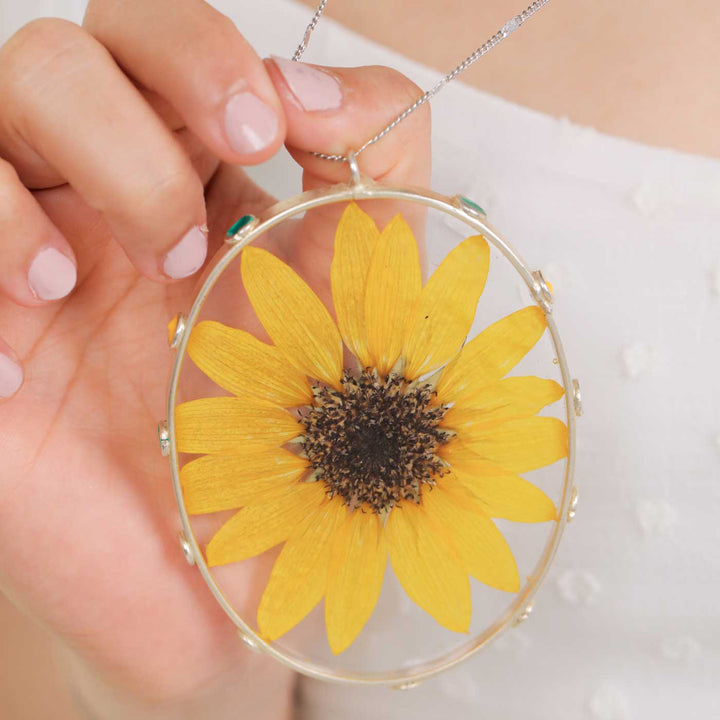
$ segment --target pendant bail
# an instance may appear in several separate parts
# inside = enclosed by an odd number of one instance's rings
[[[351,184],[356,185],[361,185],[361,178],[358,164],[356,154],[350,150],[347,154],[347,161],[349,166],[351,177]]]

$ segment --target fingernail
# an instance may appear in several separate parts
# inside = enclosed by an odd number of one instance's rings
[[[73,262],[66,256],[54,248],[45,248],[36,255],[30,266],[28,274],[28,282],[31,290],[37,298],[48,301],[62,298],[68,295],[74,288],[77,280],[77,271]]]
[[[163,268],[164,274],[173,279],[179,279],[187,277],[198,271],[204,263],[207,255],[207,235],[205,230],[198,225],[189,230],[179,242],[169,251],[164,260]]]
[[[226,134],[233,149],[240,154],[247,154],[259,152],[273,142],[278,133],[279,121],[276,112],[251,92],[242,92],[231,97],[227,103],[225,113]]]
[[[329,110],[339,108],[342,102],[342,94],[340,83],[330,74],[302,63],[272,56],[273,60],[283,76],[289,88],[304,110],[311,111]]]
[[[21,367],[15,362],[4,354],[0,354],[0,397],[5,398],[10,398],[18,391],[23,381],[23,372]]]

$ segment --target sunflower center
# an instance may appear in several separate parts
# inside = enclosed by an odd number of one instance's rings
[[[433,485],[436,478],[444,473],[445,465],[436,453],[438,446],[447,441],[449,434],[438,426],[448,407],[432,404],[433,390],[427,385],[413,385],[399,375],[391,375],[386,379],[379,378],[372,372],[364,371],[358,376],[343,374],[342,392],[325,386],[315,387],[315,403],[301,419],[306,428],[303,449],[319,480],[326,483],[330,495],[340,495],[350,507],[366,504],[379,513],[404,500],[419,502],[424,485]]]

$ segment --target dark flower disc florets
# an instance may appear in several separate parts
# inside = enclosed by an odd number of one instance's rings
[[[429,385],[413,384],[396,373],[382,379],[373,371],[365,370],[358,377],[344,372],[341,391],[323,385],[314,388],[315,404],[300,418],[305,426],[303,449],[318,479],[326,483],[330,496],[340,495],[350,507],[366,504],[379,513],[404,500],[419,502],[423,486],[433,486],[436,478],[445,472],[445,465],[436,453],[438,446],[447,441],[449,434],[438,426],[448,407],[431,403],[433,391]]]

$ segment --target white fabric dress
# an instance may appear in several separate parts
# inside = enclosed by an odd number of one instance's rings
[[[555,312],[574,374],[581,379],[586,413],[580,422],[577,476],[582,493],[576,522],[570,526],[531,619],[469,662],[408,692],[335,686],[302,680],[299,716],[309,720],[388,720],[401,719],[606,720],[714,718],[720,716],[720,255],[720,161],[617,139],[513,104],[455,82],[433,102],[434,189],[450,194],[463,193],[484,205],[494,225],[519,244],[525,256],[552,281],[556,294]],[[291,54],[309,18],[308,9],[288,0],[223,0],[212,3],[231,17],[262,54]],[[316,30],[306,60],[329,65],[388,64],[427,88],[438,75],[325,19]],[[84,2],[72,0],[18,3],[0,0],[0,41],[33,15],[56,14],[80,20]],[[253,174],[281,198],[299,190],[299,173],[286,171],[290,159],[281,156]]]

